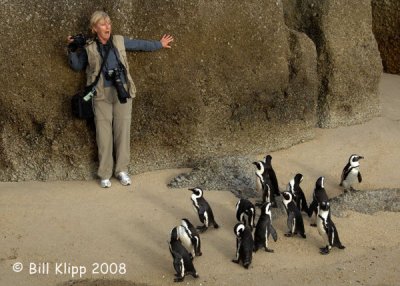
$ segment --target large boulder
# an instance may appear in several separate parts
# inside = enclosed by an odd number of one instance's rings
[[[320,127],[336,127],[342,125],[358,124],[379,115],[380,111],[378,97],[378,84],[382,70],[382,66],[377,45],[372,31],[371,2],[365,1],[329,0],[325,1],[305,0],[284,0],[285,18],[287,25],[292,28],[306,33],[315,43],[318,54],[318,73],[320,86],[317,111],[318,117],[318,123]]]
[[[372,0],[373,31],[375,35],[378,45],[382,60],[384,71],[388,73],[400,74],[400,36],[399,32],[400,26],[400,1],[396,0]]]
[[[355,8],[341,0],[342,8],[330,1],[332,7],[321,4],[316,8],[321,16],[316,18],[322,30],[315,34],[291,24],[284,12],[291,6],[280,1],[240,0],[202,1],[105,1],[101,3],[79,0],[67,2],[63,1],[34,0],[30,1],[3,1],[0,16],[3,24],[0,33],[0,65],[2,72],[0,98],[0,180],[59,179],[78,179],[91,178],[95,175],[97,153],[93,130],[90,124],[72,118],[69,104],[71,96],[85,84],[84,74],[73,72],[68,66],[65,45],[66,35],[88,31],[88,20],[93,10],[104,9],[112,17],[114,33],[136,38],[159,39],[163,33],[174,34],[175,40],[172,49],[148,53],[129,53],[131,73],[137,85],[138,92],[133,104],[131,145],[132,153],[131,173],[168,167],[196,166],[202,159],[254,154],[258,154],[290,146],[313,137],[313,129],[319,121],[323,127],[359,122],[377,114],[377,77],[381,68],[376,62],[376,45],[371,34],[369,9],[365,3]],[[339,17],[342,28],[336,27],[335,17]],[[352,19],[353,15],[365,24],[359,25]],[[345,29],[349,34],[350,41],[345,39]],[[301,13],[311,13],[308,8]]]

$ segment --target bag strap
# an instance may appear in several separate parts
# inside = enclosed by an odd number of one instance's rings
[[[112,48],[113,48],[112,41],[111,43],[107,51],[106,52],[105,57],[104,55],[103,60],[98,74],[95,79],[96,80],[92,83],[93,89],[96,86],[100,78],[100,76],[105,65],[109,54]],[[99,43],[96,39],[96,44],[97,44],[100,55],[101,55],[100,50]],[[110,40],[111,42],[112,40],[112,38],[111,37]]]

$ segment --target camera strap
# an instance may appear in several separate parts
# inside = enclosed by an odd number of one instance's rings
[[[112,43],[107,50],[104,57],[102,57],[102,63],[98,74],[95,79],[95,80],[92,84],[93,89],[97,84],[100,78],[100,76],[105,65],[109,54],[112,48],[113,48]],[[101,52],[100,48],[99,44],[100,45],[98,41],[96,39],[97,48],[98,46],[98,51],[101,57]],[[112,41],[112,39],[109,40]]]

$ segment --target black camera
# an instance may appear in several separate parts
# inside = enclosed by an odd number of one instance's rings
[[[118,98],[121,104],[127,103],[127,99],[131,97],[125,88],[123,82],[121,78],[121,69],[117,68],[109,70],[108,70],[106,74],[106,79],[112,81],[112,82],[116,89]]]
[[[73,42],[71,42],[68,46],[69,51],[74,52],[78,49],[81,48],[83,48],[85,46],[87,39],[85,35],[81,34],[77,34],[77,35],[71,37],[72,40],[73,38]]]

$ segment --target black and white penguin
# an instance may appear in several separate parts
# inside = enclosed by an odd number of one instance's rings
[[[274,252],[272,249],[268,248],[268,241],[270,234],[276,243],[277,239],[277,233],[272,224],[271,205],[270,203],[264,203],[261,208],[261,213],[257,223],[254,235],[254,252],[256,252],[259,248],[263,247],[266,252]]]
[[[200,236],[197,230],[196,229],[187,218],[183,218],[181,221],[181,225],[177,227],[178,231],[178,235],[180,240],[187,250],[191,253],[193,257],[196,256],[200,256],[202,255],[201,248],[201,241]]]
[[[261,205],[265,203],[266,202],[270,202],[272,206],[273,207],[277,207],[276,203],[275,196],[273,193],[273,189],[271,180],[267,171],[265,167],[265,162],[263,161],[259,161],[257,162],[253,162],[253,164],[257,166],[256,175],[256,188],[259,193],[260,191],[259,189],[261,185],[262,197],[262,201]]]
[[[173,265],[176,272],[174,281],[179,282],[183,281],[185,276],[190,274],[195,278],[199,277],[195,268],[194,267],[191,254],[187,250],[182,244],[179,238],[178,232],[178,228],[174,227],[171,232],[169,245],[169,249],[171,254],[173,258]]]
[[[320,248],[320,253],[326,255],[324,254],[329,254],[331,248],[334,246],[338,247],[340,249],[344,249],[345,247],[340,241],[337,229],[331,218],[330,211],[330,203],[325,201],[318,204],[318,209],[317,226],[319,234],[323,237],[326,247]]]
[[[237,202],[236,207],[236,217],[238,221],[243,223],[244,225],[248,224],[248,225],[252,231],[255,226],[255,221],[256,211],[255,207],[253,203],[246,199],[241,199]],[[247,223],[246,221],[247,218]]]
[[[325,178],[322,176],[317,179],[314,191],[313,192],[313,199],[310,205],[309,204],[308,215],[310,217],[312,217],[314,213],[315,216],[312,219],[310,226],[316,227],[316,221],[318,209],[318,205],[323,202],[328,202],[329,200],[328,196],[324,187],[324,182]]]
[[[219,225],[216,223],[213,212],[210,206],[203,196],[203,191],[201,188],[197,187],[196,188],[188,189],[193,192],[192,193],[191,198],[193,205],[194,208],[198,215],[200,220],[203,224],[203,226],[198,226],[197,228],[201,232],[202,232],[206,231],[211,223],[214,227],[215,228],[219,228]]]
[[[359,160],[365,158],[361,156],[354,154],[350,156],[350,157],[347,164],[344,168],[342,172],[340,186],[342,186],[343,187],[345,192],[349,191],[356,191],[353,187],[354,184],[363,182],[362,181],[362,177],[359,169],[360,165],[360,164]]]
[[[239,264],[241,260],[244,267],[244,268],[248,269],[252,261],[252,255],[254,247],[254,242],[253,238],[252,233],[249,228],[248,228],[242,223],[237,223],[234,227],[234,232],[236,236],[236,258],[231,261]]]
[[[286,191],[282,193],[283,201],[284,206],[287,212],[288,217],[287,222],[288,230],[289,228],[288,233],[285,234],[286,237],[291,237],[297,234],[299,234],[304,238],[306,238],[305,230],[304,225],[303,219],[301,213],[297,207],[293,199],[293,196],[291,192]]]
[[[267,155],[264,160],[265,165],[264,166],[266,174],[267,173],[270,180],[271,184],[270,186],[273,194],[275,194],[275,196],[280,196],[280,192],[278,182],[275,171],[274,170],[272,166],[272,156],[268,155]],[[265,182],[265,177],[264,180]]]
[[[296,174],[294,178],[290,180],[287,187],[287,191],[289,191],[294,195],[294,199],[297,206],[299,210],[304,212],[308,214],[308,207],[306,199],[303,191],[301,187],[300,188],[300,184],[303,180],[303,175],[299,173],[297,174]]]

